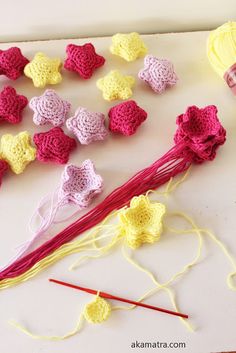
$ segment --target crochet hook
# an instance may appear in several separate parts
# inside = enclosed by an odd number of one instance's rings
[[[69,283],[62,281],[50,278],[49,281],[61,285],[86,292],[95,295],[99,293],[99,296],[108,299],[110,299],[138,306],[145,308],[154,310],[168,314],[188,319],[188,315],[181,313],[162,308],[154,306],[140,302],[138,302],[113,295],[105,292],[99,291],[92,289],[83,287]]]

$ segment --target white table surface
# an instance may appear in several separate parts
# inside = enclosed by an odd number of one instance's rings
[[[69,272],[68,267],[79,255],[70,256],[59,262],[28,282],[0,292],[0,351],[6,353],[70,353],[83,352],[124,353],[141,351],[130,347],[133,341],[185,342],[188,348],[174,350],[178,352],[201,353],[236,350],[235,322],[236,318],[236,293],[227,288],[225,278],[231,267],[216,245],[206,238],[202,260],[199,264],[173,286],[180,309],[191,316],[191,322],[197,328],[194,333],[189,333],[177,318],[144,309],[114,312],[108,321],[100,325],[86,325],[81,333],[67,340],[58,342],[39,341],[31,339],[7,324],[8,320],[13,318],[39,334],[54,335],[63,334],[73,328],[84,304],[91,300],[90,295],[78,292],[49,283],[47,280],[50,276],[135,299],[152,286],[151,280],[124,261],[119,248],[101,259],[85,263],[77,271]],[[70,162],[80,165],[84,159],[89,158],[95,162],[97,169],[104,179],[105,185],[103,196],[125,181],[136,172],[157,159],[173,145],[172,139],[175,129],[175,117],[184,112],[187,106],[195,104],[201,107],[210,104],[218,105],[220,119],[227,130],[227,143],[220,149],[214,162],[194,167],[186,181],[166,201],[169,210],[181,210],[192,216],[199,225],[210,229],[221,238],[236,257],[235,227],[236,189],[235,139],[236,127],[235,98],[225,84],[214,72],[208,62],[205,49],[208,32],[196,32],[145,36],[145,41],[151,54],[172,60],[179,78],[178,84],[160,96],[156,95],[142,82],[137,79],[133,97],[148,113],[148,119],[133,137],[110,136],[106,141],[78,147],[71,157]],[[29,237],[27,223],[39,200],[57,186],[63,166],[34,162],[20,175],[9,174],[4,178],[0,198],[1,245],[0,250],[1,265],[5,263],[14,253],[14,248]],[[63,82],[53,88],[72,103],[72,114],[79,105],[107,114],[109,108],[118,102],[105,102],[95,84],[96,80],[114,68],[120,69],[123,73],[137,75],[138,70],[143,67],[143,58],[129,64],[109,53],[110,38],[91,39],[98,52],[107,58],[105,66],[97,70],[91,80],[82,81],[74,74],[63,71]],[[155,245],[143,247],[135,253],[135,258],[154,271],[163,282],[176,271],[193,258],[198,243],[193,235],[165,235]],[[35,52],[43,51],[50,56],[65,57],[65,48],[68,43],[85,43],[88,39],[17,43],[27,57],[32,58]],[[23,122],[17,126],[1,125],[1,133],[17,133],[23,130],[32,132],[48,130],[48,127],[35,127],[32,121],[32,113],[27,106]],[[29,97],[42,94],[43,90],[34,88],[30,79],[23,77],[12,84],[17,90]],[[172,308],[166,293],[160,293],[148,300],[152,304]],[[13,83],[1,77],[1,87]],[[175,349],[157,349],[158,352],[171,352]],[[3,49],[13,45],[3,44]]]

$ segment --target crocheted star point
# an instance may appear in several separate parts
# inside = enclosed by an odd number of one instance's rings
[[[70,103],[60,98],[55,91],[51,89],[47,89],[44,94],[38,97],[34,97],[30,100],[29,107],[34,111],[33,120],[36,125],[51,124],[55,126],[62,126],[64,123],[71,106]]]
[[[19,174],[23,172],[25,168],[29,163],[35,159],[36,152],[35,148],[31,146],[31,138],[28,132],[24,131],[19,133],[20,134],[14,136],[10,134],[6,134],[2,136],[0,146],[0,157],[6,161],[7,161],[11,168],[14,173]]]
[[[5,121],[6,121],[12,124],[16,124],[21,122],[22,118],[22,112],[28,103],[28,99],[24,96],[22,95],[18,95],[16,91],[13,87],[9,86],[6,86],[0,93],[0,122]]]
[[[59,189],[58,196],[59,201],[63,204],[74,203],[78,205],[82,208],[88,207],[91,202],[95,196],[101,192],[103,188],[103,181],[100,175],[96,174],[95,166],[91,160],[85,160],[80,167],[74,165],[70,165],[66,166],[61,179],[61,184]]]
[[[174,70],[173,64],[168,60],[164,59],[159,59],[152,55],[147,55],[144,59],[144,68],[139,71],[138,77],[142,80],[149,84],[153,91],[157,93],[161,93],[168,87],[175,85],[178,79],[176,74]]]
[[[109,127],[110,131],[120,133],[127,136],[133,135],[141,124],[145,121],[147,117],[147,113],[143,109],[139,107],[135,101],[131,100],[119,104],[115,106],[110,109],[108,114],[109,118]]]
[[[102,298],[97,295],[92,302],[88,303],[85,307],[83,313],[86,320],[90,323],[97,324],[97,323],[101,323],[107,320],[109,317],[111,313],[111,307],[107,300],[106,300]]]
[[[94,47],[91,43],[87,43],[81,46],[79,45],[69,44],[66,49],[67,57],[64,64],[65,69],[78,73],[83,79],[87,79],[91,78],[95,70],[100,67],[104,65],[105,61],[104,57],[97,54]]]
[[[110,101],[118,99],[123,99],[121,100],[129,99],[132,95],[132,87],[134,86],[135,80],[133,76],[125,76],[121,74],[118,70],[112,70],[105,76],[97,81],[97,87],[102,91],[104,99]]]
[[[217,113],[217,109],[215,105],[210,105],[203,108],[199,108],[195,106],[188,107],[185,113],[178,116],[176,122],[178,126],[174,138],[175,143],[179,143],[183,140],[185,144],[186,143],[189,149],[194,155],[194,161],[197,163],[201,163],[207,160],[213,160],[216,155],[216,151],[220,145],[224,144],[226,140],[226,131],[221,124],[218,118]]]
[[[34,57],[32,61],[25,66],[24,71],[25,75],[30,78],[31,78],[35,87],[42,88],[46,86],[48,84],[57,84],[61,82],[62,78],[60,71],[60,69],[62,65],[61,60],[58,58],[52,58],[54,59],[47,57],[44,53],[38,52]]]
[[[34,142],[37,147],[37,152],[36,156],[39,161],[46,162],[54,162],[58,164],[64,164],[68,162],[70,153],[76,146],[76,140],[66,135],[60,127],[55,127],[47,132],[41,133],[36,133],[33,138]]]
[[[85,108],[79,107],[76,112],[74,116],[70,118],[66,121],[66,125],[69,130],[74,133],[77,138],[81,144],[88,144],[94,141],[99,140],[104,140],[108,133],[105,124],[105,118],[104,114],[100,113],[90,112]]]
[[[27,58],[22,55],[21,50],[17,47],[12,47],[6,50],[0,50],[0,75],[4,75],[8,77],[9,79],[14,80],[18,79],[23,73],[24,69],[24,67],[30,62]]]
[[[112,45],[110,48],[111,53],[119,56],[129,62],[133,61],[140,57],[145,55],[147,52],[147,48],[141,38],[139,34],[135,32],[131,32],[133,33],[126,34],[116,33],[112,38]]]
[[[124,235],[127,243],[130,247],[134,249],[140,246],[145,243],[152,243],[159,240],[162,232],[162,221],[163,217],[166,212],[166,208],[164,204],[160,203],[151,203],[147,196],[142,195],[137,197],[133,197],[130,203],[130,207],[121,211],[119,215],[121,231]]]

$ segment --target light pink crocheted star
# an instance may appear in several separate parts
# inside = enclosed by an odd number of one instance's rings
[[[55,126],[62,126],[66,119],[68,111],[69,112],[71,105],[70,103],[60,98],[55,91],[51,89],[47,89],[44,94],[38,97],[34,97],[30,100],[29,107],[34,111],[33,120],[36,125],[51,124]]]
[[[79,107],[76,112],[74,116],[70,118],[66,121],[66,125],[69,130],[74,133],[76,137],[77,137],[81,144],[88,144],[94,141],[98,140],[102,140],[106,137],[108,133],[106,128],[104,124],[105,122],[105,116],[101,113],[97,113],[89,111],[85,108]]]
[[[58,198],[60,203],[64,204],[73,203],[78,204],[82,208],[87,207],[91,202],[95,195],[101,193],[103,186],[103,181],[101,176],[96,173],[95,167],[92,161],[88,159],[84,161],[80,168],[74,165],[70,165],[66,166],[62,175],[60,189],[59,187]]]
[[[140,79],[148,83],[153,90],[157,93],[162,93],[167,87],[175,85],[178,79],[178,78],[174,70],[173,64],[169,60],[163,59],[159,59],[152,55],[147,55],[144,59],[144,68],[138,72],[138,76]]]

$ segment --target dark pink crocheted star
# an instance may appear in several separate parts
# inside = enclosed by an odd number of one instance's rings
[[[6,161],[2,160],[0,160],[0,187],[2,183],[2,178],[5,173],[8,169],[8,163]]]
[[[216,151],[220,145],[224,144],[226,137],[226,131],[221,124],[217,116],[217,109],[215,105],[210,105],[203,108],[199,108],[195,106],[188,107],[185,113],[178,116],[176,121],[178,128],[175,134],[174,139],[175,143],[179,143],[182,142],[186,144],[191,152],[194,153],[194,160],[197,164],[207,160],[213,160],[216,155]]]
[[[0,93],[0,122],[5,121],[6,121],[12,124],[16,124],[22,121],[22,112],[28,103],[28,99],[24,96],[22,95],[18,95],[16,91],[13,87],[9,86],[6,86]]]
[[[90,79],[93,74],[94,70],[102,66],[105,62],[105,58],[97,54],[94,47],[91,43],[87,43],[80,46],[79,45],[69,44],[66,49],[67,57],[64,64],[65,69],[76,72],[84,79]]]
[[[139,126],[145,121],[147,117],[147,113],[143,109],[139,107],[135,101],[131,100],[119,104],[115,106],[110,109],[108,114],[109,118],[109,129],[113,132],[117,132],[128,136],[134,134]]]
[[[33,138],[34,142],[37,147],[37,159],[43,162],[54,162],[60,164],[64,164],[68,162],[70,153],[76,146],[76,140],[66,135],[60,127],[55,127],[47,132],[41,133],[36,133]]]
[[[24,67],[30,62],[27,58],[22,55],[21,50],[17,47],[12,47],[6,50],[0,50],[0,75],[4,75],[8,77],[9,79],[14,80],[15,80],[20,77],[23,73]]]

